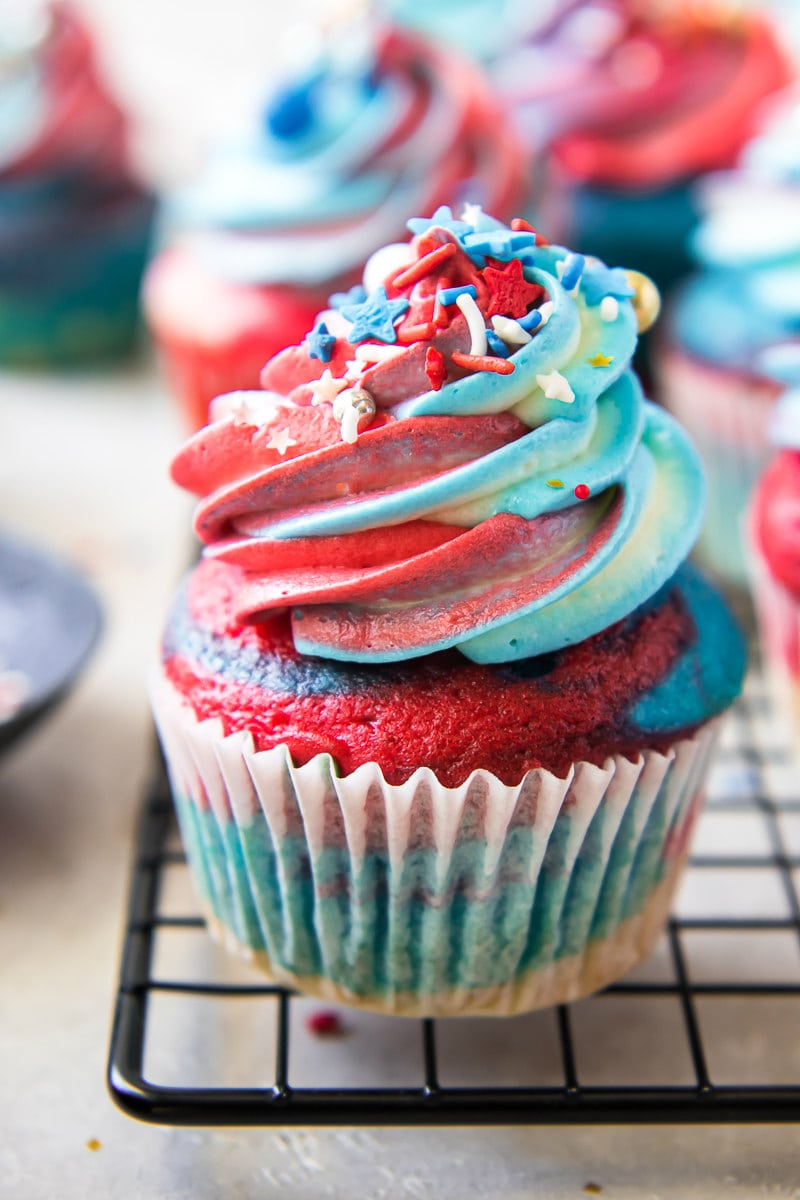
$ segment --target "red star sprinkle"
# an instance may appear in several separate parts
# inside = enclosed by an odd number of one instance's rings
[[[526,315],[531,305],[535,304],[544,294],[544,290],[540,285],[528,282],[524,277],[522,265],[519,259],[512,259],[502,267],[488,265],[483,272],[483,277],[489,289],[490,301],[486,314],[487,318],[497,315],[515,319]]]
[[[426,352],[425,361],[425,371],[431,384],[432,389],[436,391],[440,390],[446,378],[447,373],[445,361],[443,354],[433,346],[429,346]]]

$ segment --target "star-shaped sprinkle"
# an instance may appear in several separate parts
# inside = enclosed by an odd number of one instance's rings
[[[634,292],[623,268],[608,268],[599,260],[591,260],[585,265],[582,277],[582,291],[586,304],[591,307],[599,305],[605,297],[609,296],[618,299],[627,299],[633,296]]]
[[[368,297],[365,288],[361,285],[357,284],[352,287],[346,292],[337,292],[332,294],[329,298],[329,305],[333,308],[340,309],[347,305],[360,304]]]
[[[408,310],[410,306],[408,299],[401,297],[389,300],[385,286],[380,286],[362,303],[342,306],[341,310],[342,316],[353,324],[346,340],[352,344],[369,339],[373,339],[386,343],[395,343],[397,335],[394,325]]]
[[[306,336],[309,356],[318,359],[323,362],[330,362],[336,342],[336,337],[330,333],[327,326],[323,321],[313,328]]]
[[[599,352],[594,357],[587,359],[587,360],[591,366],[597,368],[609,366],[613,361],[613,356],[607,356]]]
[[[558,370],[552,370],[546,374],[537,374],[536,379],[538,385],[543,391],[546,398],[558,400],[564,403],[571,404],[575,398],[574,392],[566,378]]]
[[[478,231],[471,231],[460,238],[463,246],[472,261],[481,268],[485,265],[485,258],[490,257],[506,261],[518,256],[521,252],[535,248],[535,235],[522,231],[512,231],[502,226]]]
[[[423,234],[433,227],[440,227],[449,231],[457,236],[472,231],[473,227],[464,221],[454,218],[450,207],[443,205],[436,210],[431,218],[411,218],[407,223],[407,228],[415,235]]]
[[[297,441],[291,437],[287,427],[282,429],[273,431],[270,441],[266,445],[265,449],[275,449],[282,457],[285,453],[289,446],[297,445]]]
[[[481,205],[468,202],[465,202],[461,215],[461,220],[474,228],[477,227],[483,214]]]
[[[312,405],[319,405],[326,403],[332,403],[338,394],[348,385],[344,378],[334,377],[330,369],[326,368],[319,380],[310,381],[309,386],[312,392]]]
[[[540,300],[545,290],[538,284],[530,282],[525,278],[521,262],[517,259],[513,259],[502,267],[488,265],[483,272],[483,277],[489,289],[490,299],[486,314],[490,318],[496,315],[511,318],[525,317],[529,307]]]

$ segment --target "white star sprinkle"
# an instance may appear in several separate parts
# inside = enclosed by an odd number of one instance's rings
[[[567,379],[558,370],[552,370],[546,374],[537,374],[536,379],[538,385],[544,392],[546,398],[553,399],[569,404],[574,401],[575,395]]]
[[[326,368],[320,378],[309,383],[312,393],[312,405],[319,405],[326,403],[332,403],[335,398],[347,385],[346,379],[334,377],[330,369]]]
[[[365,372],[368,368],[368,363],[356,359],[350,359],[345,364],[345,374],[348,381],[358,380]]]
[[[273,431],[270,441],[266,445],[266,449],[275,449],[282,457],[285,453],[289,446],[293,446],[298,444],[296,440],[291,437],[288,428]]]
[[[478,204],[465,202],[461,216],[462,221],[475,227],[483,213],[482,207]]]

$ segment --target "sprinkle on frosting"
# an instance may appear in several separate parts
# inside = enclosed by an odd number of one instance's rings
[[[325,322],[320,322],[306,337],[310,356],[326,363],[330,362],[336,341],[336,337],[330,333]]]
[[[352,323],[352,327],[348,334],[348,341],[353,344],[371,337],[386,343],[394,343],[396,339],[395,323],[407,312],[410,306],[409,301],[403,298],[389,299],[385,286],[381,285],[361,303],[343,305],[340,310],[343,317]]]
[[[459,222],[445,209],[433,220],[411,221],[415,236],[370,295],[317,318],[337,338],[326,366],[312,354],[307,341],[281,352],[263,368],[265,442],[295,447],[287,459],[265,466],[258,438],[228,418],[206,427],[173,468],[176,480],[202,495],[195,530],[216,558],[241,568],[236,620],[257,623],[277,609],[289,609],[295,642],[301,652],[345,661],[390,662],[455,646],[475,661],[513,661],[585,638],[633,610],[661,587],[686,557],[702,520],[702,481],[695,456],[671,417],[646,402],[630,366],[637,340],[637,314],[629,296],[584,294],[601,283],[624,292],[637,286],[593,259],[580,263],[526,229],[509,229],[474,208]],[[509,281],[513,316],[488,311]],[[602,300],[613,299],[618,309],[613,324],[603,321]],[[420,333],[417,340],[395,340],[402,328]],[[441,305],[446,289],[456,289],[455,304]]]
[[[469,352],[471,356],[480,357],[484,355],[487,349],[486,330],[484,322],[484,317],[474,297],[466,290],[456,297],[456,304],[466,320],[471,340]]]
[[[297,440],[292,438],[287,427],[273,431],[270,441],[266,444],[266,448],[276,450],[281,456],[285,455],[287,449],[291,446],[298,445]]]
[[[509,318],[525,317],[531,305],[541,301],[545,290],[539,285],[525,279],[522,264],[519,259],[513,259],[504,266],[487,266],[483,273],[483,277],[489,288],[490,298],[486,314],[490,318],[496,315]]]
[[[503,375],[513,374],[516,365],[506,359],[489,356],[472,354],[455,351],[452,356],[453,362],[457,365],[473,371],[487,371]]]
[[[312,399],[312,404],[317,405],[333,402],[336,397],[347,385],[345,379],[334,376],[328,367],[319,379],[312,381],[309,385],[313,394]]]
[[[432,346],[429,346],[426,351],[425,364],[425,371],[433,390],[439,391],[443,385],[447,377],[447,373],[444,356],[439,350]]]
[[[541,388],[548,399],[555,399],[568,404],[574,403],[575,394],[566,377],[554,369],[546,374],[536,374],[536,382]]]
[[[600,304],[600,318],[606,322],[614,322],[617,318],[619,311],[619,305],[618,300],[614,297],[609,295],[604,297]]]

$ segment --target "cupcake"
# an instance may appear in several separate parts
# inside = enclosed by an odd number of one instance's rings
[[[211,930],[278,980],[327,999],[401,1015],[509,1014],[576,998],[608,983],[646,955],[663,926],[700,801],[719,716],[739,690],[744,666],[743,642],[722,600],[685,561],[702,518],[703,478],[693,447],[670,416],[646,401],[630,365],[647,299],[637,276],[549,245],[521,220],[506,226],[472,207],[458,220],[446,209],[408,224],[415,237],[378,259],[393,266],[365,297],[322,312],[310,336],[266,364],[262,390],[220,397],[213,407],[214,422],[194,435],[173,460],[174,480],[200,497],[194,526],[206,549],[171,608],[152,696],[187,853]]]
[[[365,20],[340,33],[301,75],[286,82],[269,99],[259,131],[245,143],[212,160],[204,177],[174,200],[169,218],[177,234],[147,274],[145,301],[150,323],[189,427],[196,428],[207,422],[209,401],[222,392],[257,387],[261,368],[278,350],[301,341],[331,293],[358,285],[366,258],[377,248],[403,235],[408,211],[433,211],[440,203],[473,201],[509,215],[519,198],[523,173],[521,154],[476,66],[407,32],[379,31]]]
[[[74,11],[65,4],[44,5],[32,1],[0,17],[0,362],[9,365],[81,365],[118,357],[133,349],[139,326],[139,289],[151,228],[154,202],[132,174],[127,155],[125,118],[101,78],[87,33]]]
[[[796,739],[800,731],[800,389],[800,344],[795,344],[782,365],[791,365],[790,378],[794,385],[777,403],[769,425],[770,440],[774,447],[772,457],[755,485],[749,516],[749,527],[753,592],[764,659],[777,693],[788,701],[786,708],[793,718]]]
[[[755,105],[790,80],[792,68],[767,19],[726,3],[658,3],[654,0],[576,0],[554,6],[550,20],[500,58],[493,73],[532,155],[534,219],[554,237],[610,262],[633,262],[665,290],[690,269],[686,241],[698,218],[693,184],[708,171],[731,166],[751,130]]]
[[[676,294],[666,324],[666,333],[657,355],[661,399],[691,433],[703,457],[709,477],[709,503],[706,523],[696,550],[702,561],[727,583],[744,588],[748,579],[742,520],[753,485],[771,455],[767,432],[769,417],[781,388],[766,366],[771,350],[800,334],[800,93],[794,88],[774,100],[762,113],[762,129],[743,153],[738,169],[708,181],[703,191],[705,216],[692,243],[702,268]]]

